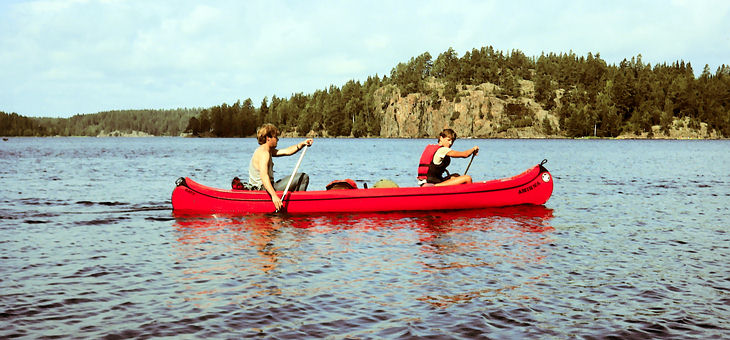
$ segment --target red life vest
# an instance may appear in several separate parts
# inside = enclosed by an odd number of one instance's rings
[[[436,152],[441,146],[437,144],[428,144],[425,148],[421,156],[419,163],[417,175],[417,180],[422,180],[420,179],[426,180],[430,164],[433,162],[433,158]]]

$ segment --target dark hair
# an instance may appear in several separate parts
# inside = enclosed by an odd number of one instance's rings
[[[447,128],[448,129],[444,129],[439,135],[441,137],[446,137],[451,138],[452,141],[454,141],[457,139],[457,135],[453,129]]]

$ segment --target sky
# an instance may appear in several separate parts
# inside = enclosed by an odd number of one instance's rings
[[[350,80],[365,82],[369,76],[387,76],[396,65],[428,52],[434,60],[451,46],[459,56],[488,45],[506,53],[518,49],[529,57],[550,53],[598,54],[610,65],[640,55],[646,64],[689,62],[698,75],[707,63],[713,75],[721,64],[730,65],[730,1],[720,0],[593,1],[451,0],[348,1],[128,0],[1,0],[0,5],[0,111],[35,117],[61,117],[112,110],[143,109],[206,108],[249,98],[257,108],[265,97],[289,97],[295,93],[309,94],[333,85],[340,87]]]

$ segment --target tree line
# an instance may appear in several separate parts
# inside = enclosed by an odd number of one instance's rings
[[[16,113],[10,113],[0,112],[0,135],[7,136],[96,136],[102,133],[110,133],[114,132],[125,133],[140,132],[157,136],[179,136],[187,126],[189,119],[198,115],[202,109],[179,108],[170,110],[126,110],[108,111],[91,114],[80,114],[67,118],[37,118],[21,116]]]
[[[265,97],[258,109],[252,107],[250,100],[233,106],[221,105],[205,110],[189,124],[186,130],[195,134],[206,133],[212,136],[251,136],[259,124],[266,122],[272,123],[284,130],[303,135],[311,131],[324,132],[331,136],[379,136],[382,109],[388,104],[376,101],[375,91],[387,85],[395,86],[403,97],[413,93],[420,93],[431,97],[431,102],[458,101],[460,85],[476,85],[491,83],[499,86],[499,97],[508,98],[531,96],[544,108],[559,118],[559,134],[570,137],[595,136],[602,137],[615,137],[622,133],[652,133],[652,126],[658,125],[666,133],[675,119],[688,118],[696,129],[702,121],[725,137],[730,136],[730,66],[722,65],[713,74],[707,65],[699,77],[695,77],[691,64],[683,61],[653,65],[643,63],[641,55],[624,60],[618,65],[609,65],[598,55],[578,56],[574,53],[546,54],[530,58],[517,49],[505,54],[490,46],[472,50],[459,57],[451,47],[434,60],[428,52],[394,66],[389,76],[372,76],[362,83],[352,80],[340,88],[333,85],[308,95],[297,93],[288,98],[273,97],[269,103]],[[520,86],[521,79],[534,82],[534,93],[526,93]],[[444,89],[441,93],[426,85],[430,80],[444,83]],[[523,120],[529,124],[533,121],[528,117]]]
[[[574,52],[542,54],[538,57],[528,57],[518,49],[506,53],[489,46],[465,52],[460,58],[451,47],[433,59],[428,52],[396,65],[387,76],[369,76],[365,81],[351,80],[340,87],[333,85],[310,94],[296,93],[287,98],[276,97],[264,98],[257,108],[251,99],[200,109],[112,111],[66,118],[29,118],[13,114],[0,113],[0,135],[49,136],[96,135],[102,131],[140,131],[155,135],[177,135],[181,132],[214,137],[237,137],[254,135],[257,127],[266,122],[276,124],[282,131],[302,136],[312,132],[328,136],[379,137],[383,111],[390,104],[382,101],[375,92],[385,87],[394,88],[404,97],[415,92],[428,97],[433,105],[460,100],[460,88],[464,85],[496,84],[500,98],[530,97],[560,120],[552,133],[572,137],[595,135],[602,137],[615,137],[622,133],[651,133],[653,125],[667,131],[675,119],[688,119],[695,128],[702,122],[725,137],[730,136],[730,66],[722,65],[713,74],[706,64],[700,76],[696,78],[691,64],[681,61],[652,65],[643,62],[641,55],[624,60],[617,65],[609,65],[598,55],[577,56]],[[513,126],[529,125],[534,121],[528,112],[519,114],[521,122],[512,122]],[[534,91],[528,91],[519,85],[524,79],[534,83]],[[442,84],[443,91],[427,85],[434,82]]]
[[[254,135],[258,126],[264,123],[271,123],[277,126],[283,131],[289,131],[304,135],[311,131],[326,131],[329,136],[347,136],[352,135],[356,137],[378,136],[380,132],[380,117],[376,115],[373,93],[385,83],[376,76],[369,77],[364,84],[353,80],[347,82],[342,88],[332,85],[326,90],[318,90],[309,95],[297,93],[288,98],[273,96],[270,101],[265,97],[257,109],[249,98],[242,103],[239,101],[232,105],[223,104],[202,110],[198,116],[190,119],[185,131],[197,135],[224,137],[238,137]]]

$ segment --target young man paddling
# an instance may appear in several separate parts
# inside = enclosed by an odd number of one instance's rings
[[[442,131],[439,136],[437,145],[430,145],[426,147],[422,155],[422,160],[419,169],[419,184],[423,185],[430,182],[436,186],[441,186],[472,183],[472,178],[468,175],[457,175],[459,174],[448,175],[447,167],[449,166],[451,157],[460,158],[465,158],[478,153],[480,147],[476,146],[466,151],[458,151],[450,149],[457,137],[456,133],[451,129],[446,128]],[[445,171],[448,176],[443,176]]]
[[[311,146],[313,142],[312,138],[280,150],[277,149],[279,132],[277,128],[271,124],[264,124],[258,129],[257,138],[259,146],[254,153],[250,161],[249,168],[249,185],[260,190],[265,190],[269,194],[276,209],[277,210],[281,209],[283,205],[280,197],[276,194],[276,190],[284,190],[288,181],[288,177],[273,183],[273,162],[272,157],[288,156],[296,153],[305,146]],[[303,176],[308,184],[308,178],[306,174],[297,174],[297,176]],[[290,188],[292,192],[300,188]],[[302,182],[301,180],[296,182]]]

